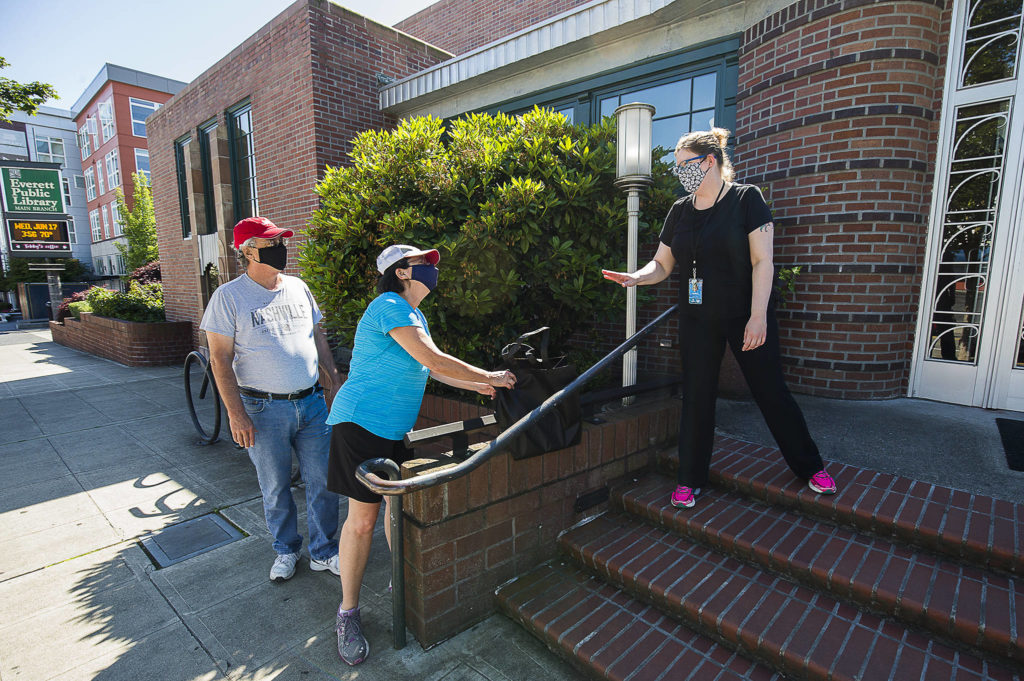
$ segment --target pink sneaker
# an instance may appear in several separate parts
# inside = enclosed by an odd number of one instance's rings
[[[700,493],[700,488],[692,489],[686,486],[677,486],[671,497],[671,505],[677,508],[692,508],[695,504],[695,496]]]
[[[835,482],[825,470],[821,470],[813,475],[808,481],[808,485],[811,489],[820,494],[824,494],[828,495],[836,493],[837,487]]]

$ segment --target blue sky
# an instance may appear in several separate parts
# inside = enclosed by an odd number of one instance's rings
[[[55,86],[61,98],[45,105],[69,109],[106,62],[186,82],[191,81],[291,4],[290,0],[0,0],[0,54],[12,65],[0,71],[0,75],[22,82],[43,81]],[[433,3],[434,0],[334,0],[339,4],[389,26]]]

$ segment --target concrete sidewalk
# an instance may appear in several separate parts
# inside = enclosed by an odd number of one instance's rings
[[[309,571],[306,553],[293,580],[272,584],[267,575],[273,558],[254,471],[245,452],[225,442],[201,448],[187,416],[180,367],[129,368],[54,344],[47,329],[0,333],[0,536],[0,680],[69,679],[189,681],[231,678],[324,681],[328,679],[491,681],[582,678],[518,626],[498,614],[426,652],[411,637],[404,651],[392,650],[390,597],[386,592],[390,569],[381,516],[363,593],[363,619],[372,648],[370,660],[352,669],[337,660],[333,617],[341,595],[337,577]],[[246,533],[245,538],[158,570],[139,540],[167,526],[212,513],[219,514]],[[302,493],[295,495],[301,513],[300,530],[306,533]]]

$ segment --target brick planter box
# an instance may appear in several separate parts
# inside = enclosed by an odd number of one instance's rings
[[[180,363],[193,347],[191,322],[134,322],[98,316],[90,313],[83,313],[80,321],[69,316],[63,324],[51,321],[49,325],[54,342],[130,366],[154,366]]]
[[[584,518],[607,508],[599,493],[611,481],[655,465],[655,453],[677,438],[681,404],[678,399],[666,399],[603,416],[605,424],[586,424],[579,446],[524,460],[513,460],[509,454],[500,454],[461,479],[408,495],[405,500],[406,613],[408,625],[423,647],[430,647],[496,612],[494,590],[504,582],[555,556],[557,535]],[[492,410],[429,395],[425,396],[418,427],[476,417]],[[404,478],[457,462],[429,447],[417,451],[418,458],[403,466]],[[598,491],[596,504],[577,510],[577,500],[586,493]]]

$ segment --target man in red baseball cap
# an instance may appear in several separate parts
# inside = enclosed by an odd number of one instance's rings
[[[303,280],[283,274],[288,258],[286,239],[294,232],[280,228],[264,217],[249,217],[234,227],[234,244],[245,273],[215,289],[199,326],[207,335],[213,369],[235,441],[247,448],[259,481],[267,526],[277,555],[269,574],[272,581],[285,581],[293,576],[303,541],[298,532],[296,507],[291,492],[291,462],[294,449],[305,486],[311,569],[339,574],[336,535],[339,524],[339,497],[326,488],[331,428],[326,424],[327,410],[317,375],[322,366],[328,381],[328,395],[332,395],[341,382],[328,341],[318,326],[322,314]]]

